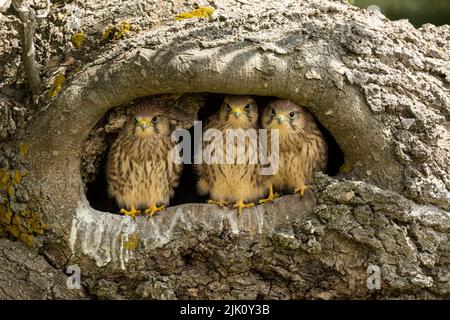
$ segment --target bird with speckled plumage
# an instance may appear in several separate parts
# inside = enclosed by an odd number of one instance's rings
[[[170,199],[174,194],[174,189],[178,184],[183,165],[172,161],[171,151],[175,145],[171,140],[172,127],[166,107],[155,103],[147,101],[131,107],[131,115],[120,132],[117,138],[111,146],[107,162],[106,174],[109,195],[115,199],[123,214],[134,217],[140,214],[142,209],[150,217],[156,212],[163,210],[169,203]]]
[[[267,198],[259,201],[262,203],[273,200],[279,195],[273,191],[280,191],[295,192],[303,196],[305,191],[309,184],[313,182],[314,173],[325,170],[327,162],[327,145],[325,139],[320,131],[312,114],[305,108],[296,104],[289,100],[279,99],[268,104],[263,113],[261,119],[261,127],[270,130],[277,129],[279,133],[279,169],[277,173],[271,176],[266,176],[265,182],[269,187],[269,194]]]
[[[210,199],[209,203],[220,205],[232,205],[241,213],[243,209],[253,207],[255,202],[265,194],[265,190],[261,184],[260,165],[251,161],[250,152],[256,152],[255,150],[250,151],[250,139],[245,138],[245,155],[242,162],[236,161],[238,153],[234,153],[234,163],[214,163],[210,164],[204,163],[195,166],[199,179],[197,186],[199,194],[205,195],[209,195]],[[236,130],[241,129],[245,130],[252,129],[257,133],[258,127],[258,108],[254,99],[250,96],[238,96],[228,95],[225,98],[218,112],[209,118],[204,127],[204,133],[209,129],[216,129],[220,131],[225,140],[227,130],[232,129]],[[224,150],[224,152],[235,152],[237,148],[237,142],[233,142],[231,145],[235,150]],[[205,149],[211,142],[204,142]]]

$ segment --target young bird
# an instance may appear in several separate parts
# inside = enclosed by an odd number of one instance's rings
[[[171,141],[171,123],[167,115],[167,108],[151,102],[144,102],[133,107],[131,117],[127,120],[116,141],[112,144],[107,163],[107,171],[108,193],[114,197],[123,214],[135,217],[143,210],[151,217],[156,212],[164,209],[173,195],[174,189],[178,184],[182,168],[182,164],[175,164],[172,160],[171,151],[175,143]]]
[[[272,176],[266,176],[266,183],[270,184],[269,195],[267,199],[260,200],[260,204],[272,200],[279,195],[273,192],[273,188],[279,191],[286,190],[291,190],[303,196],[305,190],[312,181],[315,172],[324,170],[327,163],[327,145],[312,115],[309,111],[289,100],[276,100],[268,105],[264,111],[261,119],[262,127],[269,130],[278,129],[279,135],[279,168],[278,173]]]
[[[222,161],[215,161],[221,163],[205,163],[195,166],[199,177],[198,186],[198,192],[203,195],[209,194],[210,198],[209,203],[220,205],[232,205],[238,209],[238,213],[242,212],[243,208],[249,208],[255,205],[252,201],[256,201],[265,194],[261,184],[260,167],[257,161],[251,161],[251,152],[257,152],[250,143],[250,139],[245,138],[245,153],[239,153],[242,155],[241,161],[235,161],[238,159],[237,144],[237,139],[234,140],[230,148],[223,148]],[[235,96],[230,95],[226,96],[218,113],[210,117],[204,127],[204,133],[209,129],[218,129],[223,140],[223,145],[226,146],[227,129],[233,129],[235,133],[240,134],[236,129],[253,129],[257,140],[258,118],[258,110],[257,105],[253,98],[249,96]],[[233,163],[226,163],[226,153],[229,152],[233,155]],[[204,143],[204,151],[213,141],[209,143]]]

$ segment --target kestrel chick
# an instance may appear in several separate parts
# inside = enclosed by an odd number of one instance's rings
[[[107,164],[107,171],[108,193],[114,198],[121,209],[121,213],[134,217],[139,214],[142,208],[151,217],[154,213],[163,209],[169,202],[174,193],[173,189],[177,186],[182,168],[182,164],[175,164],[172,160],[171,151],[175,144],[171,140],[172,130],[167,108],[147,101],[133,107],[131,116],[125,124],[111,148]]]
[[[226,148],[227,130],[232,129],[237,134],[242,136],[243,132],[235,129],[242,129],[248,133],[247,129],[252,129],[257,139],[258,119],[258,110],[257,105],[253,98],[249,96],[230,96],[226,96],[218,113],[210,117],[204,127],[204,132],[210,129],[216,129],[220,131],[223,138],[223,158],[221,163],[213,163],[209,164],[205,163],[196,166],[197,172],[199,177],[198,186],[198,192],[203,195],[209,194],[211,200],[208,202],[220,205],[234,204],[240,214],[243,208],[255,206],[253,202],[265,194],[260,182],[259,166],[257,162],[251,161],[251,152],[250,140],[247,134],[245,140],[245,153],[240,162],[237,159],[238,140],[236,139],[230,144],[231,148]],[[231,151],[234,159],[233,163],[225,163],[226,153]],[[206,149],[210,143],[205,143],[203,147]]]
[[[265,109],[261,119],[262,127],[269,130],[278,129],[279,135],[279,172],[272,176],[268,176],[266,181],[270,186],[269,198],[259,201],[262,203],[269,200],[273,200],[277,195],[273,193],[272,186],[277,190],[293,190],[303,196],[305,189],[312,181],[315,172],[324,170],[327,163],[327,145],[312,115],[309,111],[289,100],[276,100],[268,105]]]

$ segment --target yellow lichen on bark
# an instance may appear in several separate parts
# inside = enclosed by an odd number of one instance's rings
[[[345,162],[340,168],[340,172],[344,174],[348,173],[349,171],[350,173],[351,168],[350,164],[347,162]]]
[[[28,153],[29,149],[29,145],[27,143],[23,143],[23,142],[19,144],[19,154],[21,157],[25,157]]]
[[[86,35],[82,32],[78,32],[72,35],[70,40],[74,47],[77,49],[81,48],[86,37]]]
[[[0,205],[0,222],[5,225],[7,225],[11,224],[12,217],[12,213],[9,207],[8,205],[8,207],[4,205]]]
[[[139,242],[138,236],[134,234],[130,234],[132,235],[129,235],[128,239],[123,241],[123,248],[129,250],[135,250],[138,248]],[[123,234],[122,237],[123,238],[124,238]]]
[[[9,174],[7,169],[3,168],[1,169],[0,170],[0,191],[3,190],[5,190],[7,188],[9,180]]]
[[[21,183],[22,179],[27,173],[26,171],[14,170],[12,176],[12,183],[15,185],[17,185]]]
[[[119,40],[125,38],[131,31],[135,30],[134,26],[132,25],[127,21],[123,21],[115,25],[111,25],[106,28],[103,32],[102,36],[104,40]]]
[[[182,20],[196,18],[207,18],[211,17],[215,10],[211,7],[201,7],[199,8],[189,12],[184,12],[177,15],[176,15],[175,19],[178,20]]]
[[[12,209],[15,208],[19,208],[17,200],[15,196],[16,188],[22,183],[24,175],[25,177],[28,172],[21,170],[9,170],[6,168],[0,168],[0,192],[4,192],[7,196],[3,198],[7,200],[0,204],[0,223],[2,231],[4,231],[12,237],[18,239],[26,244],[30,246],[34,245],[33,236],[43,234],[48,227],[43,221],[42,213],[28,209]],[[19,202],[21,206],[24,204]]]
[[[54,79],[54,80],[48,92],[48,95],[51,97],[56,97],[61,89],[62,89],[62,86],[66,79],[64,73],[59,73]]]

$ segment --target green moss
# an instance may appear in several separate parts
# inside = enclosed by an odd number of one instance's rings
[[[128,36],[130,32],[136,29],[136,28],[127,21],[123,21],[115,25],[111,25],[109,26],[103,31],[102,36],[103,39],[109,41],[115,40],[119,40],[123,39]]]

